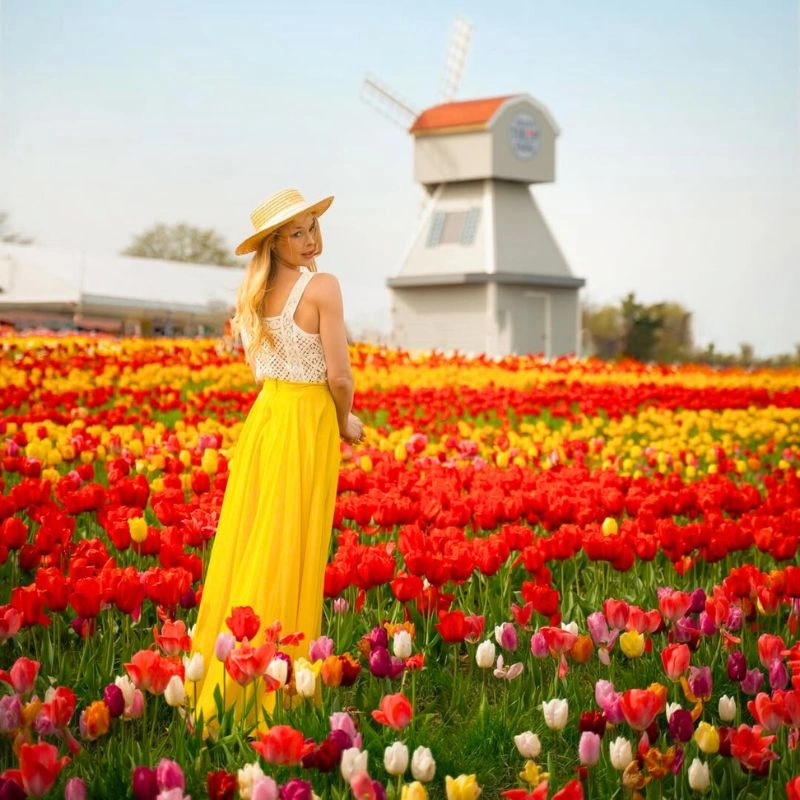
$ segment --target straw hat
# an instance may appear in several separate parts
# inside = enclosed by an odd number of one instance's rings
[[[306,200],[297,189],[285,189],[273,195],[251,212],[250,217],[256,231],[237,246],[235,252],[240,255],[257,250],[260,243],[266,236],[298,215],[309,212],[317,216],[321,215],[331,204],[334,198],[330,196],[313,203]]]

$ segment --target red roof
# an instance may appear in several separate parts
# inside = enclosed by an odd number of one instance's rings
[[[431,107],[423,111],[417,118],[409,130],[413,134],[428,133],[439,129],[478,126],[485,125],[504,102],[515,95],[506,95],[497,97],[446,103]]]

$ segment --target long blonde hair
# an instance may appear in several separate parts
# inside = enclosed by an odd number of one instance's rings
[[[264,308],[267,295],[273,288],[278,266],[274,251],[277,242],[285,229],[294,220],[289,220],[286,224],[264,238],[247,266],[245,275],[238,289],[235,313],[231,320],[231,331],[234,338],[242,331],[246,336],[245,357],[250,364],[254,364],[256,354],[264,341],[271,347],[274,346],[274,336],[264,321]],[[317,272],[316,257],[321,254],[323,245],[321,229],[318,218],[314,216],[316,231],[315,239],[317,245],[314,257],[308,266],[311,271]]]

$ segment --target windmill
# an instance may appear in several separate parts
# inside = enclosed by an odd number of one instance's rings
[[[560,130],[547,108],[528,94],[512,94],[462,101],[455,100],[472,38],[472,24],[458,17],[452,28],[437,105],[419,111],[376,77],[366,75],[361,94],[367,103],[414,137],[414,173],[426,199],[414,239],[396,275],[387,280],[392,296],[392,343],[408,349],[436,349],[486,353],[493,356],[532,352],[550,356],[578,352],[580,336],[578,292],[586,281],[574,277],[529,190],[528,185],[555,181],[555,146]]]

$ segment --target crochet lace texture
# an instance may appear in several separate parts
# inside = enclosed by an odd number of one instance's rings
[[[283,310],[279,316],[263,318],[274,339],[274,347],[263,341],[255,356],[255,364],[252,365],[256,381],[263,381],[266,377],[293,382],[325,383],[328,379],[320,335],[303,331],[294,320],[294,313],[306,287],[316,273],[308,271],[303,271],[290,292]],[[246,348],[250,340],[250,334],[241,330],[242,344]]]

